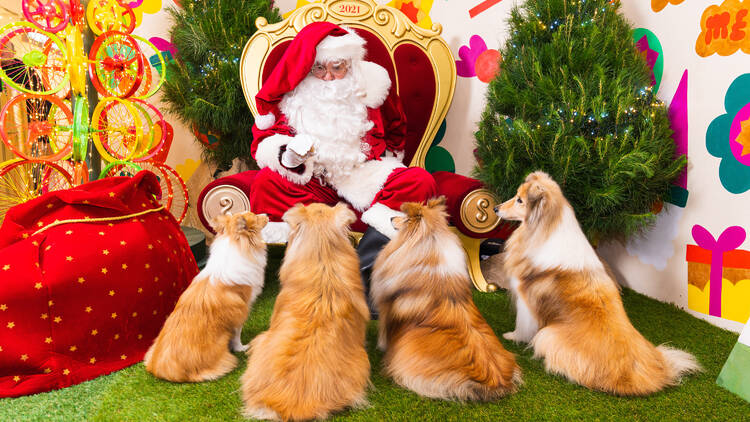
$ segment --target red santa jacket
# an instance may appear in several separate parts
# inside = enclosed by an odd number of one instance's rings
[[[367,159],[379,159],[386,150],[396,153],[404,152],[407,126],[406,120],[400,100],[396,94],[392,92],[386,99],[382,106],[376,109],[368,108],[368,119],[374,123],[373,127],[365,136],[364,142],[370,144],[370,150]],[[276,134],[291,136],[296,134],[294,129],[288,124],[286,116],[279,112],[279,116],[273,126],[265,130],[260,129],[254,124],[252,128],[253,138],[251,146],[251,154],[255,160],[259,144],[269,137]]]

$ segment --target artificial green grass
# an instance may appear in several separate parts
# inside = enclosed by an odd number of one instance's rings
[[[620,398],[588,390],[546,373],[542,362],[532,358],[532,352],[502,339],[504,346],[516,354],[526,382],[517,393],[493,403],[457,403],[422,398],[397,386],[381,374],[381,352],[376,350],[376,321],[369,324],[367,336],[367,346],[372,368],[372,388],[368,395],[370,407],[360,410],[349,410],[334,416],[331,420],[372,421],[404,421],[595,420],[613,420],[704,421],[709,420],[750,421],[750,403],[715,385],[715,380],[737,339],[736,334],[715,327],[676,308],[625,289],[622,297],[631,320],[647,339],[657,344],[665,343],[694,353],[705,369],[704,373],[687,377],[683,384],[645,398]],[[0,400],[0,421],[181,421],[242,420],[240,413],[239,377],[246,367],[244,355],[237,369],[221,380],[198,384],[175,384],[155,379],[139,364],[113,374],[61,390],[21,398]],[[281,250],[271,250],[265,290],[256,303],[242,333],[245,342],[266,329],[279,288],[277,276]],[[507,294],[502,292],[492,294],[475,292],[474,300],[497,335],[513,329],[514,321]]]

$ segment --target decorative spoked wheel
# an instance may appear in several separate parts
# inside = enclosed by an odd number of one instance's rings
[[[143,125],[141,121],[140,113],[129,101],[111,97],[100,100],[93,112],[92,126],[91,130],[94,143],[102,156],[107,162],[122,161],[130,161],[136,154],[144,149],[142,145],[143,136]]]
[[[165,78],[166,70],[166,63],[162,54],[153,44],[144,38],[136,35],[131,35],[137,43],[139,50],[143,56],[144,68],[143,77],[140,85],[136,92],[131,96],[134,98],[145,99],[155,94],[160,88]]]
[[[131,8],[115,0],[91,0],[88,4],[86,11],[86,15],[91,31],[98,35],[108,31],[117,31],[130,34],[134,29],[136,21],[134,12]]]
[[[142,140],[140,143],[143,148],[133,156],[132,160],[136,162],[148,161],[160,152],[164,145],[167,134],[167,129],[166,124],[160,111],[152,105],[140,99],[131,98],[129,100],[138,112],[142,125]]]
[[[24,16],[27,20],[35,24],[44,31],[55,33],[65,28],[68,23],[68,11],[66,5],[60,0],[22,0],[22,8]]]
[[[73,121],[73,115],[67,102],[53,95],[22,94],[12,98],[0,111],[0,136],[5,144],[16,156],[26,159],[41,159],[53,161],[63,159],[69,155],[72,147]]]
[[[96,38],[89,53],[89,72],[92,83],[97,91],[102,95],[123,98],[129,97],[137,91],[143,79],[144,73],[144,59],[138,47],[137,41],[129,35],[121,32],[109,31]]]
[[[73,187],[72,178],[68,172],[57,164],[42,160],[24,160],[20,159],[0,164],[0,223],[4,218],[6,213],[11,207],[31,200],[49,192],[66,189]]]
[[[51,33],[37,29],[33,24],[25,22],[16,22],[0,28],[0,77],[9,85],[15,89],[22,92],[47,95],[55,93],[65,87],[68,81],[68,76],[65,64],[67,60],[66,49],[58,37]],[[42,79],[46,76],[47,84]]]

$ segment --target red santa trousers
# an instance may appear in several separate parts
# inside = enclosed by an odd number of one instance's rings
[[[332,187],[322,184],[314,176],[306,185],[299,185],[288,180],[278,173],[267,167],[259,171],[253,183],[249,197],[250,207],[254,213],[266,213],[271,221],[281,221],[283,214],[297,203],[301,203],[305,205],[316,202],[331,205],[347,201],[339,196]],[[422,168],[416,167],[395,169],[386,180],[383,187],[376,195],[371,204],[380,203],[394,210],[399,210],[402,203],[407,202],[423,202],[437,195],[437,187],[432,175]],[[361,213],[354,209],[359,221],[352,225],[352,230],[363,232],[368,226],[359,220]]]

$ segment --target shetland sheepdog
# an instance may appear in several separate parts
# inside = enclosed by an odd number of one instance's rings
[[[378,347],[385,352],[383,361],[385,373],[398,384],[423,396],[442,399],[487,401],[494,400],[514,391],[521,380],[521,372],[513,354],[504,348],[473,302],[470,281],[464,252],[456,235],[451,232],[447,222],[444,197],[427,201],[426,205],[415,203],[404,203],[401,208],[406,216],[393,218],[392,223],[398,234],[385,247],[375,261],[372,277],[371,298],[380,313]]]
[[[247,368],[241,379],[245,416],[258,419],[289,420],[326,419],[333,412],[349,407],[360,407],[366,405],[366,389],[369,384],[370,365],[365,348],[365,332],[369,314],[359,269],[359,259],[349,238],[349,225],[355,221],[355,215],[343,202],[333,207],[322,204],[297,205],[284,214],[283,219],[290,227],[290,236],[279,274],[281,289],[276,301],[268,330],[260,334],[251,342]]]
[[[237,359],[229,350],[239,352],[247,350],[248,346],[241,343],[241,331],[253,303],[262,290],[267,259],[266,245],[261,237],[261,229],[268,223],[268,217],[247,212],[242,214],[218,216],[212,223],[217,235],[210,247],[210,254],[206,266],[194,279],[180,297],[175,308],[166,321],[154,343],[147,352],[144,359],[146,370],[159,378],[175,382],[197,382],[218,379],[233,369],[237,364]]]
[[[643,396],[679,383],[684,374],[700,371],[700,366],[691,354],[662,345],[656,347],[642,336],[630,323],[621,300],[619,286],[587,240],[577,221],[573,210],[557,183],[545,173],[538,171],[529,175],[518,189],[516,196],[496,207],[496,213],[502,219],[522,222],[506,243],[505,263],[516,305],[516,330],[504,334],[504,338],[518,342],[530,342],[534,349],[535,357],[544,358],[547,371],[567,377],[571,381],[591,389],[624,396]]]

